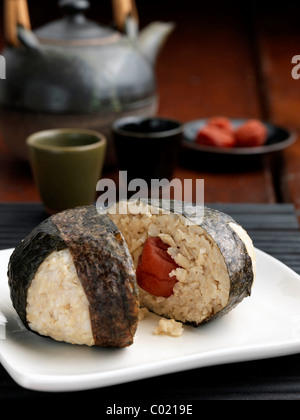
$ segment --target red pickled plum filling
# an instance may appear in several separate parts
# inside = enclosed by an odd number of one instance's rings
[[[172,258],[168,253],[169,246],[162,241],[159,237],[151,237],[146,240],[141,257],[140,257],[136,272],[138,285],[144,290],[154,296],[159,297],[170,297],[173,293],[173,288],[178,281],[175,275],[170,278],[170,273],[174,270],[180,267]]]

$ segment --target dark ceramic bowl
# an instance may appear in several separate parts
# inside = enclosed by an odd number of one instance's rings
[[[174,120],[162,118],[129,117],[117,120],[113,126],[113,133],[120,170],[127,171],[127,177],[128,181],[135,179],[143,179],[150,185],[152,179],[171,179],[176,165],[179,150],[182,138],[182,124]]]

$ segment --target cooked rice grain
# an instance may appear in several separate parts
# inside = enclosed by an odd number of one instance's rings
[[[168,335],[172,337],[181,337],[183,333],[183,328],[182,323],[176,321],[172,319],[170,320],[163,318],[161,318],[156,328],[154,329],[153,334],[156,335],[162,335],[160,334]]]
[[[151,207],[143,203],[136,205],[131,204],[126,215],[122,214],[127,203],[122,202],[118,205],[122,208],[120,212],[112,210],[111,218],[116,224],[124,236],[134,261],[135,269],[137,266],[139,257],[142,253],[144,244],[148,237],[160,237],[162,241],[169,245],[168,253],[180,267],[170,273],[170,277],[176,275],[178,281],[175,285],[171,296],[167,298],[154,296],[139,288],[140,298],[140,304],[157,314],[183,322],[189,322],[199,324],[204,320],[222,310],[229,301],[230,281],[225,262],[220,250],[204,229],[199,226],[188,223],[182,215],[172,213],[166,215],[161,209],[159,214],[152,214]]]
[[[94,345],[89,309],[89,304],[83,288],[79,279],[69,250],[66,249],[61,251],[51,253],[40,266],[35,275],[28,290],[27,299],[27,320],[31,329],[42,335],[49,336],[58,341],[63,341],[74,344]]]

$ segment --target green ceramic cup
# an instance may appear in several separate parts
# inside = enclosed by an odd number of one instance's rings
[[[103,135],[94,131],[82,129],[57,129],[39,132],[32,135],[27,139],[27,144],[29,151],[31,165],[35,181],[46,210],[50,214],[56,213],[71,208],[79,206],[92,204],[95,199],[96,193],[96,185],[101,177],[106,151],[106,140]]]

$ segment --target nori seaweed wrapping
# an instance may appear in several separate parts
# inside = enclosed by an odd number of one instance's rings
[[[68,248],[72,256],[77,273],[87,297],[89,305],[91,324],[95,345],[106,347],[124,347],[132,345],[138,322],[138,294],[133,264],[125,241],[118,229],[107,215],[99,215],[94,205],[68,210],[55,215],[43,222],[16,248],[11,257],[8,269],[9,284],[11,291],[11,299],[16,310],[25,326],[30,329],[26,319],[27,291],[37,270],[46,257],[53,252]]]
[[[44,221],[33,230],[15,249],[11,256],[8,267],[8,279],[12,303],[26,328],[30,330],[26,317],[27,295],[27,291],[39,267],[42,263],[52,252],[62,250],[67,248],[67,246],[61,237],[57,228],[49,218]]]
[[[99,215],[94,206],[88,206],[60,213],[51,218],[57,227],[71,254],[81,282],[89,302],[92,328],[95,344],[99,346],[124,347],[132,344],[138,321],[138,295],[134,270],[131,257],[124,239],[117,227],[107,215]]]

